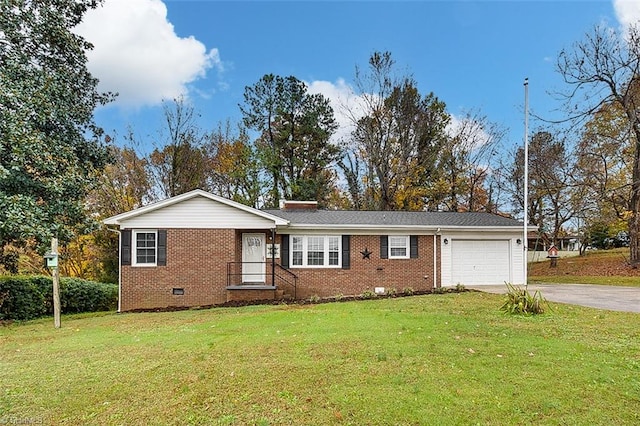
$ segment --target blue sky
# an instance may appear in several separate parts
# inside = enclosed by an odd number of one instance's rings
[[[446,103],[451,114],[461,116],[468,111],[477,111],[508,129],[505,145],[522,143],[524,128],[524,78],[529,77],[529,99],[531,112],[551,118],[560,104],[548,93],[565,88],[554,67],[558,51],[578,41],[597,24],[604,24],[616,29],[640,19],[640,2],[599,0],[582,1],[274,1],[107,0],[102,8],[91,12],[77,30],[96,46],[89,56],[89,68],[101,81],[100,89],[120,92],[116,102],[97,111],[96,118],[100,125],[119,142],[129,126],[147,148],[157,140],[163,117],[160,101],[184,95],[201,115],[200,126],[208,131],[224,120],[241,121],[239,105],[243,100],[244,87],[255,83],[265,74],[293,75],[306,82],[314,92],[321,92],[334,101],[334,108],[339,115],[339,99],[344,100],[352,87],[356,65],[365,68],[370,54],[375,51],[390,51],[399,70],[412,74],[422,94],[433,92]]]

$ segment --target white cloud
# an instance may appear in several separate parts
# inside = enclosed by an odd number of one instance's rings
[[[637,0],[613,0],[613,4],[616,16],[621,25],[626,30],[629,26],[637,24],[640,19],[640,2]]]
[[[356,94],[352,87],[346,83],[344,79],[338,79],[335,83],[319,80],[304,83],[308,85],[308,92],[312,94],[320,93],[329,100],[339,127],[332,139],[337,142],[343,140],[347,141],[356,121],[365,115],[366,106],[365,96]],[[480,122],[472,114],[460,117],[450,114],[451,121],[445,130],[449,136],[464,135],[465,139],[474,147],[479,147],[489,142],[492,138],[485,130]],[[374,95],[368,94],[368,103],[372,101]]]
[[[314,94],[318,93],[329,99],[330,103],[339,126],[333,139],[337,141],[343,140],[347,140],[350,133],[354,128],[354,124],[356,120],[364,116],[363,98],[355,94],[354,89],[341,78],[334,83],[326,81],[320,81],[306,82],[309,93]]]
[[[463,149],[477,149],[492,141],[495,138],[485,130],[483,119],[470,113],[461,117],[451,114],[450,115],[450,121],[444,130],[449,137],[459,137],[463,142]]]
[[[222,65],[217,48],[207,51],[206,46],[192,36],[180,37],[176,34],[173,26],[167,19],[167,8],[161,0],[106,0],[102,7],[90,11],[86,14],[82,23],[76,27],[76,32],[94,45],[94,49],[88,53],[88,67],[91,73],[100,80],[99,90],[116,92],[120,93],[115,102],[118,106],[135,107],[158,104],[164,99],[175,98],[188,93],[188,85],[200,78],[205,77],[207,70],[215,67],[222,72]]]

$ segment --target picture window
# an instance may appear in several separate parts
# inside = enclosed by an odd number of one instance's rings
[[[292,236],[291,255],[291,265],[295,267],[340,267],[341,260],[340,256],[341,244],[341,236],[320,236],[314,235],[306,236]]]

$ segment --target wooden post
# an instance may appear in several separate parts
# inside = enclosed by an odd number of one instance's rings
[[[55,328],[61,328],[61,312],[59,288],[59,269],[57,265],[52,268],[53,294],[54,320],[54,324]],[[58,254],[58,238],[52,238],[51,243],[51,254],[57,256]]]

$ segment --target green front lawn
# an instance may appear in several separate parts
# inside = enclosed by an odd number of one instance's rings
[[[640,270],[630,267],[628,260],[629,256],[629,248],[620,248],[616,249],[588,251],[584,256],[557,259],[557,267],[551,268],[548,258],[540,262],[530,263],[528,268],[529,276],[529,282],[548,283],[568,283],[587,284],[633,286],[640,287]]]
[[[537,317],[508,317],[497,311],[503,296],[474,292],[464,293],[300,306],[260,306],[163,313],[123,314],[97,314],[62,317],[63,328],[54,330],[52,318],[0,327],[0,420],[33,420],[48,424],[104,424],[323,425],[584,424],[640,424],[640,315],[553,304],[552,311]]]
[[[620,276],[576,276],[566,275],[562,276],[556,275],[538,275],[534,276],[530,276],[528,282],[531,283],[550,283],[573,284],[591,284],[600,285],[623,286],[640,287],[640,277]]]

